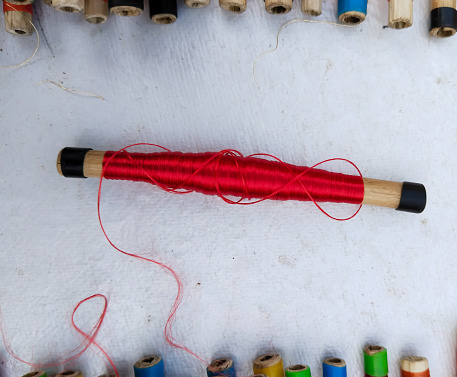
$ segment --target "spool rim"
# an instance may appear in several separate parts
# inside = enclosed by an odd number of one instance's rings
[[[157,24],[167,25],[176,22],[177,18],[177,16],[173,14],[169,13],[162,13],[160,14],[159,14],[151,16],[151,21]]]

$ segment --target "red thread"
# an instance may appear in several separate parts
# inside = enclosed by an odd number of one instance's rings
[[[103,161],[103,177],[109,179],[140,181],[152,183],[169,192],[182,194],[194,191],[209,195],[217,195],[230,204],[251,205],[267,199],[278,200],[288,200],[311,201],[326,215],[336,220],[347,220],[355,216],[360,208],[349,218],[340,219],[330,216],[316,202],[328,202],[361,204],[364,196],[364,186],[362,176],[358,168],[351,162],[345,159],[336,158],[323,161],[309,168],[287,164],[272,155],[264,154],[256,154],[245,157],[236,150],[225,150],[215,153],[188,153],[172,152],[162,147],[154,145],[167,151],[165,152],[144,154],[126,152],[132,145],[115,152],[107,151]],[[359,175],[355,176],[330,172],[315,168],[323,163],[336,160],[345,161],[355,167]],[[230,200],[228,196],[240,197],[237,201]],[[266,157],[274,159],[273,161],[257,157]],[[140,143],[134,145],[152,145]]]
[[[26,12],[32,15],[33,15],[33,5],[31,4],[23,5],[19,5],[15,4],[13,5],[5,1],[3,1],[3,12],[5,13],[9,11],[19,11]]]
[[[401,377],[430,377],[430,373],[428,368],[426,371],[419,372],[415,372],[415,373],[403,370],[401,370]]]
[[[104,356],[113,369],[117,377],[119,377],[118,371],[113,361],[105,350],[95,339],[100,329],[106,314],[108,302],[106,297],[101,294],[95,294],[80,301],[75,307],[72,312],[71,319],[71,323],[74,329],[83,337],[83,341],[76,348],[64,355],[56,359],[59,361],[52,363],[32,363],[21,358],[14,353],[4,331],[3,326],[0,326],[0,329],[5,346],[6,351],[14,358],[19,361],[35,368],[44,368],[62,365],[75,360],[81,356],[91,345],[95,346]],[[76,312],[84,302],[94,299],[95,298],[102,298],[104,301],[104,306],[101,314],[96,323],[89,333],[85,332],[76,325],[74,318]],[[0,312],[0,320],[1,318],[1,310]]]
[[[170,267],[158,261],[123,250],[113,243],[104,228],[100,212],[101,193],[103,178],[149,182],[155,184],[165,191],[177,194],[184,194],[195,191],[210,195],[219,195],[226,203],[247,205],[257,203],[267,199],[286,200],[290,199],[312,201],[325,214],[335,220],[348,220],[355,216],[360,210],[364,192],[363,180],[359,169],[350,161],[343,159],[330,159],[319,163],[309,168],[290,165],[271,155],[263,154],[256,154],[245,157],[237,150],[225,150],[215,153],[186,154],[173,152],[159,145],[144,143],[138,143],[123,148],[116,152],[105,152],[98,191],[97,206],[99,223],[105,237],[111,246],[122,254],[157,265],[172,275],[177,284],[178,291],[166,322],[164,334],[167,343],[192,355],[205,365],[209,365],[209,361],[193,352],[174,338],[172,330],[173,319],[183,299],[183,284],[178,274]],[[317,200],[360,204],[356,212],[346,219],[338,219],[329,215],[317,204]],[[314,168],[326,162],[336,160],[346,161],[356,168],[359,176],[352,176],[336,173],[331,173]],[[128,153],[126,149],[140,145],[154,146],[166,151],[161,153],[144,154],[140,153]],[[227,195],[239,196],[240,200],[232,201]],[[275,161],[257,158],[258,156],[273,158]],[[241,202],[245,199],[260,198],[255,201]]]

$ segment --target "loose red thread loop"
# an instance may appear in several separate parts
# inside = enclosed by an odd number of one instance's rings
[[[175,339],[172,332],[172,323],[183,298],[183,284],[178,274],[170,267],[158,261],[120,249],[111,240],[105,231],[101,217],[100,204],[103,178],[149,182],[170,193],[185,194],[195,191],[211,195],[217,195],[230,204],[251,205],[268,199],[285,200],[293,199],[313,202],[324,214],[333,219],[341,221],[352,219],[360,210],[364,192],[362,176],[356,165],[345,159],[336,158],[323,161],[308,168],[287,164],[274,156],[266,154],[255,154],[245,157],[239,151],[228,149],[215,153],[186,154],[173,152],[159,145],[146,143],[133,144],[114,152],[105,152],[98,191],[97,205],[98,217],[103,234],[112,247],[123,254],[157,265],[173,276],[177,284],[178,291],[164,328],[164,335],[167,343],[192,355],[205,365],[209,365],[209,361],[195,353]],[[333,217],[320,207],[316,200],[360,204],[356,212],[348,218],[340,219]],[[315,168],[323,163],[336,160],[348,162],[357,170],[359,176],[352,176],[336,173],[331,173]],[[146,154],[126,152],[129,147],[140,146],[155,146],[166,152]],[[231,200],[226,196],[240,196],[238,201]],[[262,159],[256,157],[268,157],[274,161]],[[243,202],[244,199],[250,200],[258,197],[255,201]]]
[[[75,307],[72,312],[71,319],[71,323],[74,329],[83,337],[83,341],[77,347],[66,354],[57,358],[57,362],[51,363],[35,363],[24,360],[15,354],[6,336],[3,326],[0,326],[0,329],[5,347],[6,351],[14,358],[19,361],[35,368],[44,368],[53,367],[66,364],[77,359],[92,345],[96,347],[103,355],[111,366],[117,377],[119,377],[118,371],[113,361],[103,347],[96,341],[96,337],[100,329],[106,314],[108,302],[106,297],[101,294],[95,294],[80,301]],[[102,298],[104,302],[103,310],[96,323],[89,333],[87,333],[77,326],[74,320],[74,316],[82,304],[96,298]],[[1,311],[0,314],[0,319],[3,323],[1,316]]]

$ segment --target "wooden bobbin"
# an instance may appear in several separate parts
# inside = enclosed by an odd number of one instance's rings
[[[30,12],[24,11],[7,10],[4,14],[5,24],[5,30],[9,33],[15,35],[30,36],[33,32],[32,19],[32,15]],[[30,8],[32,6],[29,4]],[[11,5],[14,7],[16,5]],[[5,10],[5,3],[4,8]]]
[[[321,15],[322,11],[322,0],[302,0],[301,3],[301,9],[303,13],[312,16],[317,16]]]
[[[52,0],[52,7],[57,10],[60,11],[70,13],[78,13],[84,10],[84,0]]]
[[[210,0],[184,0],[184,4],[189,7],[192,8],[202,8],[210,4]]]
[[[170,24],[174,23],[177,19],[176,15],[169,13],[165,13],[163,14],[153,15],[151,18],[152,21],[157,24],[161,24],[165,25],[166,24]]]
[[[366,14],[356,11],[350,11],[348,12],[342,13],[339,17],[339,21],[345,24],[356,25],[357,25],[364,21],[366,17]]]
[[[413,22],[413,0],[389,0],[389,6],[388,27],[395,29],[402,29],[411,27]]]
[[[442,38],[450,37],[456,34],[457,28],[455,17],[456,10],[456,0],[431,0],[432,24],[430,31],[430,36]],[[433,12],[444,11],[448,13],[452,13],[452,16],[448,18],[453,18],[453,25],[434,25],[433,16]]]
[[[268,13],[275,15],[285,14],[291,11],[292,7],[292,0],[265,0],[265,8]]]
[[[108,2],[107,0],[85,0],[84,15],[84,19],[88,22],[94,24],[100,24],[106,22],[108,18],[109,13]]]
[[[244,12],[247,8],[247,0],[219,0],[219,4],[221,8],[228,11],[239,14]]]
[[[412,374],[416,374],[421,376],[430,376],[429,371],[429,365],[428,361],[425,357],[413,356],[409,356],[405,357],[402,357],[400,362],[401,368],[401,375],[408,374],[408,375]]]
[[[55,376],[57,377],[83,377],[82,373],[80,371],[74,370],[68,370],[70,371],[65,371]]]
[[[324,363],[328,365],[337,367],[341,368],[346,366],[346,364],[344,360],[339,358],[335,358],[331,357],[324,360]]]

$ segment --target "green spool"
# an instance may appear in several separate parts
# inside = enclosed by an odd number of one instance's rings
[[[364,347],[364,356],[365,374],[369,376],[376,377],[383,377],[388,375],[388,370],[387,351],[384,347],[372,345]]]
[[[299,365],[293,365],[288,367],[285,371],[285,376],[288,377],[311,377],[311,374],[309,366],[305,365],[297,364]]]
[[[47,377],[47,373],[44,371],[34,371],[29,373],[28,373],[22,376],[23,377]]]

